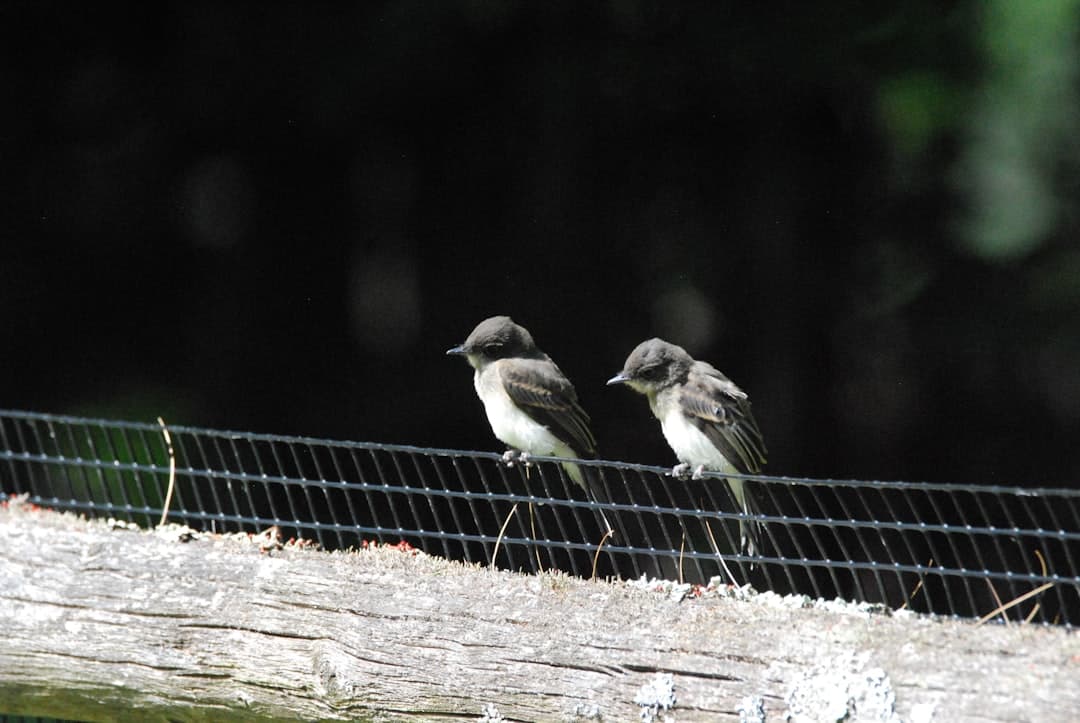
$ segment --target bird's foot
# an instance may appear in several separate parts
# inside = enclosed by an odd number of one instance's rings
[[[703,478],[705,471],[704,465],[700,465],[693,467],[687,463],[680,463],[672,468],[671,476],[683,480],[699,480]]]
[[[531,466],[530,457],[528,453],[513,449],[508,449],[502,456],[502,462],[508,467],[512,467],[519,464],[526,468]]]
[[[691,466],[687,463],[681,463],[674,466],[671,471],[671,476],[679,479],[686,480],[691,478]]]

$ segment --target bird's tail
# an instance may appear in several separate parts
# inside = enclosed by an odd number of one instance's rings
[[[583,488],[590,502],[597,503],[608,503],[612,501],[597,470],[592,467],[585,467],[567,462],[562,465],[570,479]],[[610,534],[614,538],[616,534],[615,529],[610,523],[602,510],[596,509],[596,514],[605,535]]]
[[[739,525],[741,551],[750,556],[760,555],[762,551],[763,526],[759,519],[740,520]],[[752,490],[752,485],[748,486],[744,480],[728,479],[727,481],[737,502],[743,514],[758,517],[761,513],[757,500]]]

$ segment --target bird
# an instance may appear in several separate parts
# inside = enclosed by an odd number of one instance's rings
[[[766,449],[762,434],[752,413],[748,395],[727,377],[709,363],[693,359],[684,348],[658,338],[652,338],[641,343],[631,352],[619,373],[607,381],[608,385],[624,384],[647,397],[651,411],[660,422],[663,435],[681,463],[672,468],[672,476],[698,479],[706,472],[749,474],[759,473],[766,461]],[[740,520],[740,546],[751,556],[760,550],[760,524]],[[743,514],[755,514],[757,505],[742,479],[727,478],[727,482]]]
[[[508,465],[518,461],[526,465],[530,455],[585,459],[596,458],[596,440],[590,428],[590,418],[579,402],[574,386],[549,356],[539,349],[529,331],[506,316],[494,316],[480,322],[462,344],[446,350],[448,355],[463,355],[474,370],[474,385],[494,435],[510,448],[502,457]],[[592,502],[604,498],[599,481],[586,469],[576,463],[561,463],[566,475],[584,490]],[[602,522],[609,532],[613,530],[601,513]]]

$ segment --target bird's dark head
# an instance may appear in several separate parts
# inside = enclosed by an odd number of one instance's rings
[[[478,369],[498,359],[519,357],[532,358],[543,354],[536,346],[531,334],[523,327],[517,324],[508,316],[494,316],[479,323],[462,345],[448,349],[447,354],[464,355],[472,366]]]
[[[624,383],[640,393],[651,395],[672,385],[684,382],[694,361],[683,348],[655,337],[638,345],[631,353],[624,364],[622,371],[608,381],[608,385]]]

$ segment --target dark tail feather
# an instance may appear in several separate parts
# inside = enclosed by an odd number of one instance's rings
[[[743,552],[750,556],[762,555],[763,550],[762,544],[764,533],[764,529],[760,520],[740,520],[740,543]],[[762,513],[754,492],[753,483],[743,480],[742,485],[742,514],[758,516]]]
[[[584,489],[590,502],[605,504],[612,502],[598,470],[592,467],[584,466],[575,466],[580,473],[581,478],[579,482]],[[609,541],[618,537],[617,532],[601,509],[596,509],[595,513],[604,534],[611,533]]]

